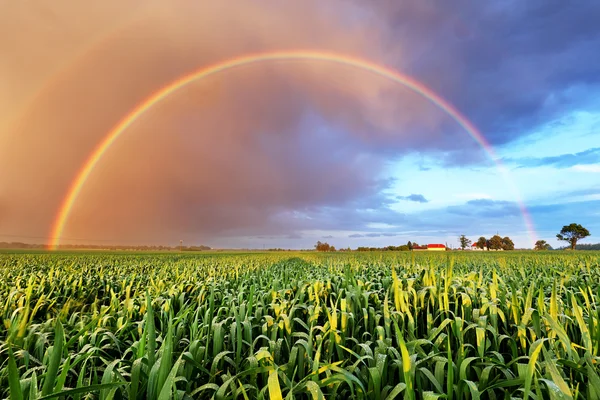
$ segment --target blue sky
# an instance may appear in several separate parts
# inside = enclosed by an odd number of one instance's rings
[[[600,198],[600,113],[576,111],[569,115],[540,127],[530,134],[497,148],[497,153],[509,170],[510,176],[532,216],[538,236],[556,246],[560,245],[554,238],[561,226],[573,222],[582,223],[592,231],[600,230],[600,220],[597,215]],[[493,163],[465,168],[461,166],[447,167],[439,164],[434,158],[422,156],[409,156],[391,166],[390,171],[396,171],[401,181],[390,191],[398,193],[420,194],[427,202],[401,200],[392,207],[396,210],[416,214],[463,206],[470,201],[481,199],[499,202],[516,202],[513,193]],[[517,218],[505,215],[497,221],[499,233],[510,234],[520,246],[528,246],[524,223]],[[482,227],[480,235],[489,235],[496,232]],[[470,229],[464,232],[474,238],[478,232]],[[550,212],[554,207],[560,208],[560,214]],[[456,243],[455,238],[448,238],[449,242]],[[497,210],[502,215],[503,207]]]

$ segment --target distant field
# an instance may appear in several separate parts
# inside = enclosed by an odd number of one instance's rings
[[[519,252],[479,253],[462,252],[422,253],[400,252],[319,254],[310,252],[240,253],[195,253],[79,252],[57,253],[0,251],[0,303],[3,323],[0,327],[0,396],[18,399],[39,399],[56,393],[70,398],[135,399],[357,398],[362,399],[508,399],[512,398],[557,399],[600,399],[600,252]]]

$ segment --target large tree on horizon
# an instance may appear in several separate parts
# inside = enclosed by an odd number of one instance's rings
[[[489,243],[488,249],[499,250],[503,248],[503,242],[502,237],[499,236],[499,235],[495,235],[490,238]]]
[[[549,244],[544,240],[537,240],[535,244],[534,250],[550,250],[551,248],[550,244]]]
[[[556,236],[559,240],[568,242],[571,246],[571,250],[575,250],[576,245],[578,240],[582,239],[588,236],[590,236],[590,232],[580,224],[572,223],[569,225],[565,225],[561,230]]]
[[[477,242],[477,247],[481,249],[485,249],[487,246],[487,239],[483,236],[479,238]]]
[[[328,244],[327,242],[323,243],[319,241],[318,241],[316,245],[314,245],[316,251],[335,251],[335,247]]]
[[[460,245],[463,250],[472,244],[471,240],[469,239],[463,234],[459,238]]]
[[[514,247],[514,243],[508,236],[503,238],[502,239],[502,248],[505,250],[514,250],[515,246]]]

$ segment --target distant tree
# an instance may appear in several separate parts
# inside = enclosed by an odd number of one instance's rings
[[[508,237],[504,237],[502,240],[502,248],[505,250],[514,250],[515,247],[513,241]]]
[[[597,244],[577,244],[576,249],[577,250],[600,250],[600,243],[595,243]]]
[[[466,248],[472,244],[471,240],[467,238],[466,237],[465,235],[461,235],[459,238],[461,248],[464,250]]]
[[[323,243],[319,241],[318,241],[316,245],[314,246],[317,252],[318,251],[324,252],[329,251],[335,251],[335,247],[331,246],[327,243]]]
[[[412,250],[413,248],[413,243],[412,245],[411,241],[408,241],[407,245],[409,250]]]
[[[571,250],[575,250],[576,245],[578,240],[582,239],[588,236],[590,236],[590,232],[585,228],[579,224],[573,223],[572,224],[563,226],[559,234],[555,235],[559,240],[568,242],[571,246]]]
[[[488,249],[497,250],[499,250],[503,248],[503,242],[502,238],[498,235],[494,235],[489,241]]]
[[[551,246],[544,240],[537,240],[535,244],[534,250],[539,250],[537,251],[544,250],[550,250],[551,248]]]
[[[476,243],[478,248],[483,249],[487,247],[487,242],[488,242],[486,238],[484,237],[480,237]]]

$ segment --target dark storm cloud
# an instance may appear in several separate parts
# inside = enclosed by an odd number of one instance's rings
[[[409,43],[412,50],[405,54],[410,60],[404,64],[406,69],[446,97],[476,124],[492,144],[504,144],[526,133],[531,128],[586,104],[595,93],[600,82],[600,29],[598,22],[600,2],[589,0],[578,2],[567,2],[560,0],[548,0],[493,2],[463,0],[448,2],[430,0],[407,2],[385,0],[374,3],[382,6],[377,18],[387,18],[391,30],[395,33],[394,40],[400,44]]]
[[[351,69],[320,63],[295,63],[283,69],[278,63],[239,69],[190,86],[144,115],[110,148],[86,183],[66,227],[64,238],[108,238],[146,242],[159,238],[168,242],[236,235],[296,235],[301,216],[293,213],[306,208],[378,206],[371,201],[387,183],[378,177],[384,161],[375,152],[376,146],[363,146],[369,139],[361,129],[346,133],[357,110],[364,110],[364,127],[380,119],[377,97],[390,86],[389,81]],[[281,49],[317,48],[348,54],[377,58],[376,33],[346,25],[352,6],[346,7],[343,15],[336,10],[322,8],[319,1],[291,3],[240,1],[234,9],[221,2],[185,2],[135,6],[119,2],[108,2],[86,8],[66,1],[52,3],[52,11],[66,23],[58,24],[37,14],[40,3],[1,3],[0,8],[0,47],[11,55],[0,66],[0,76],[9,76],[7,91],[0,90],[1,127],[0,132],[0,197],[7,199],[7,217],[0,220],[0,230],[41,237],[49,231],[60,204],[74,176],[102,137],[132,108],[151,93],[189,71],[242,54]],[[109,16],[121,9],[134,20],[115,33]],[[13,102],[27,103],[26,92],[33,98],[24,110],[8,114]],[[24,33],[16,38],[10,33],[18,27]],[[317,128],[323,120],[330,129],[323,131]],[[385,98],[394,100],[396,92]]]
[[[429,201],[421,194],[410,194],[412,195],[404,196],[397,196],[397,199],[421,203],[426,203]]]
[[[503,161],[510,163],[516,164],[520,168],[547,166],[551,166],[557,168],[568,168],[577,165],[595,164],[600,163],[600,148],[592,148],[581,152],[569,154],[563,154],[556,156],[537,158],[517,158],[519,159],[507,158]]]

